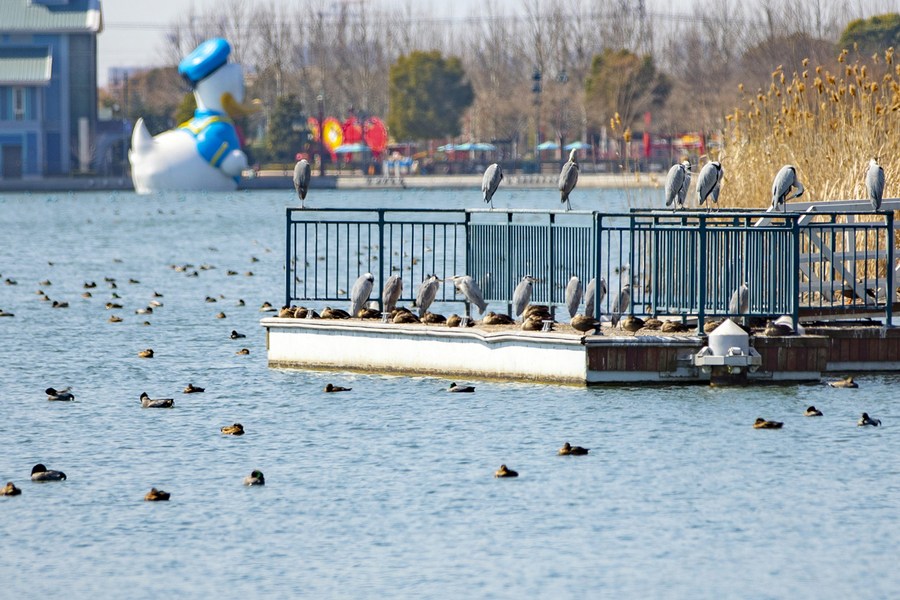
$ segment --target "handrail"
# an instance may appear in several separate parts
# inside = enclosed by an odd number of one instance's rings
[[[432,273],[442,278],[469,273],[482,286],[486,301],[511,306],[512,292],[524,273],[536,276],[533,300],[561,309],[568,277],[577,274],[586,290],[589,279],[605,279],[608,293],[601,303],[598,291],[594,317],[609,313],[621,289],[629,283],[632,291],[626,311],[633,314],[697,319],[698,332],[713,317],[773,317],[785,314],[798,320],[804,310],[848,315],[862,305],[884,310],[886,324],[891,324],[895,288],[893,235],[895,224],[891,211],[821,211],[821,204],[816,210],[781,212],[750,210],[705,211],[644,209],[616,212],[522,209],[368,208],[364,207],[288,208],[286,214],[285,305],[298,301],[343,302],[357,276],[367,271],[374,273],[378,287],[392,274],[399,274],[405,283],[401,302],[413,301],[418,283]],[[749,307],[735,312],[729,309],[729,298],[744,282],[749,287]],[[444,286],[435,302],[466,303],[451,285]]]

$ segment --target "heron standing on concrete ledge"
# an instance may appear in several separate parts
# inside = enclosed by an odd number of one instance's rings
[[[303,208],[303,201],[304,201],[308,191],[311,175],[310,165],[306,159],[302,159],[296,163],[293,175],[293,183],[299,199],[301,200],[301,208]]]
[[[570,279],[566,287],[565,294],[565,302],[571,319],[574,318],[578,311],[583,295],[583,286],[580,280],[577,276],[573,275]]]
[[[463,276],[453,276],[451,278],[457,290],[466,298],[469,303],[478,307],[480,314],[484,314],[487,304],[484,300],[481,290],[471,276],[465,275]]]
[[[383,311],[385,313],[389,313],[394,309],[403,289],[403,285],[402,278],[398,275],[391,275],[388,279],[383,289],[382,295]]]
[[[416,303],[420,318],[424,316],[428,309],[435,299],[441,280],[434,274],[424,280],[418,289]]]
[[[515,289],[512,301],[513,314],[516,318],[523,313],[526,307],[530,302],[533,290],[533,283],[537,280],[530,275],[525,275]]]
[[[360,310],[368,302],[374,283],[374,276],[368,272],[360,276],[354,284],[351,290],[351,304],[350,317],[357,317]]]

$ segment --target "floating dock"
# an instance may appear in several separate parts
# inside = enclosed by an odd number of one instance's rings
[[[449,328],[443,325],[395,324],[356,320],[291,319],[272,317],[260,321],[267,333],[268,362],[271,367],[324,369],[409,375],[541,382],[581,385],[612,383],[709,383],[710,371],[694,365],[693,358],[706,344],[708,338],[689,335],[615,335],[615,330],[587,336],[563,332],[525,332],[514,326],[486,328]],[[829,371],[897,370],[900,366],[900,330],[875,326],[807,328],[807,335],[778,337],[752,336],[749,343],[762,357],[761,367],[747,375],[750,382],[817,382]]]

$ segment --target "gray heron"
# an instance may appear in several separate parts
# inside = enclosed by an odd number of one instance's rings
[[[303,208],[303,201],[304,201],[308,191],[311,175],[311,170],[309,162],[305,159],[302,159],[297,162],[294,168],[293,179],[294,186],[298,196],[301,201],[301,208]]]
[[[698,206],[703,205],[707,198],[712,196],[712,200],[717,206],[720,190],[720,186],[724,175],[724,171],[721,165],[718,161],[709,161],[701,170],[698,177],[697,184]],[[706,209],[709,211],[711,205]]]
[[[489,204],[493,209],[492,198],[503,178],[502,170],[499,164],[493,163],[486,168],[483,178],[481,190],[482,190],[484,202]]]
[[[403,289],[403,283],[402,278],[398,275],[391,275],[386,282],[382,292],[383,313],[390,313],[394,309]]]
[[[574,189],[578,180],[579,168],[576,158],[577,149],[572,149],[570,153],[569,160],[564,165],[559,176],[558,187],[561,193],[561,203],[566,203],[566,210],[570,210],[571,207],[569,199],[569,195]]]
[[[869,165],[866,177],[866,187],[868,198],[872,205],[874,211],[878,211],[881,207],[885,184],[885,177],[883,169],[878,163],[876,157],[869,160]]]
[[[614,327],[618,324],[621,314],[630,309],[631,301],[631,295],[630,284],[626,283],[621,289],[612,306],[612,314],[611,321]]]
[[[746,283],[743,283],[732,293],[729,304],[728,311],[731,315],[746,314],[749,309],[749,290]]]
[[[358,313],[365,305],[368,301],[374,284],[374,277],[371,273],[367,272],[358,277],[353,286],[350,293],[351,304],[349,313],[351,317],[356,317]]]
[[[418,308],[420,318],[424,316],[428,309],[435,299],[440,285],[440,279],[434,274],[424,280],[420,285],[417,292],[416,304]]]
[[[487,305],[483,298],[483,295],[479,287],[471,276],[466,275],[462,276],[455,276],[451,277],[455,287],[466,299],[469,303],[478,307],[480,314],[484,315]]]
[[[772,209],[777,210],[779,205],[781,205],[783,213],[786,209],[784,204],[789,200],[801,196],[805,190],[797,175],[796,168],[792,165],[785,165],[778,172],[774,180],[772,190]],[[792,187],[797,189],[791,194]]]
[[[533,283],[537,280],[530,275],[524,275],[514,291],[512,302],[513,314],[516,317],[522,314],[526,307],[530,302],[533,290]]]
[[[596,279],[591,279],[587,286],[584,297],[585,307],[584,315],[594,317],[595,296],[597,305],[601,305],[607,293],[607,285],[605,279],[601,275],[599,290],[599,294],[597,294],[596,285]]]
[[[686,161],[673,165],[668,172],[665,184],[665,204],[667,207],[676,204],[676,208],[682,208],[684,203],[685,196],[690,183],[690,173],[689,175],[690,162]]]
[[[573,275],[570,279],[566,287],[565,294],[565,302],[571,319],[576,315],[584,293],[583,286],[580,280],[577,276]]]

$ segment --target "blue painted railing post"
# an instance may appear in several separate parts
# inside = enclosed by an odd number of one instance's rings
[[[555,317],[554,295],[555,285],[555,272],[554,265],[557,258],[554,250],[555,226],[555,215],[552,211],[549,215],[548,238],[548,256],[547,263],[549,272],[547,277],[548,285],[548,300],[547,304],[550,306],[551,314]]]
[[[701,336],[705,335],[704,326],[707,295],[707,241],[706,218],[705,213],[698,215],[699,222],[698,224],[699,246],[698,292],[698,303],[697,334]]]
[[[512,316],[512,300],[513,290],[518,283],[515,279],[515,275],[512,268],[513,255],[513,239],[512,228],[513,212],[507,212],[506,230],[507,234],[506,263],[507,271],[504,283],[505,287],[505,292],[507,300],[507,314]]]
[[[599,320],[601,312],[600,301],[600,287],[602,268],[601,270],[602,250],[602,215],[595,210],[592,217],[593,225],[593,241],[595,253],[595,267],[594,280],[595,284],[594,299],[594,319]]]
[[[894,218],[893,211],[889,210],[885,213],[886,221],[886,249],[887,253],[886,276],[886,327],[892,327],[892,312],[894,301],[896,295],[893,276],[894,270]]]
[[[800,263],[800,220],[801,214],[794,213],[790,217],[792,220],[792,267],[791,272],[793,276],[792,279],[790,305],[792,318],[795,331],[799,328],[800,283],[801,278]]]
[[[378,281],[383,289],[386,281],[385,272],[385,263],[384,258],[386,250],[384,243],[384,237],[385,221],[384,217],[385,211],[384,209],[378,209],[378,216],[379,251],[378,255],[379,265],[379,277]],[[379,312],[383,312],[384,308],[382,294],[377,294],[379,308]],[[391,249],[387,249],[387,253],[391,251]]]
[[[629,294],[628,315],[634,315],[633,306],[637,295],[644,292],[638,289],[641,283],[640,277],[635,283],[636,270],[635,272],[635,215],[631,213],[629,220],[629,253],[627,265],[628,267],[628,284],[630,284],[631,293]],[[624,315],[624,306],[619,308]]]
[[[292,299],[292,292],[291,294],[293,279],[292,265],[293,245],[291,234],[291,216],[292,208],[288,207],[286,210],[286,223],[285,246],[285,301],[283,306],[290,306]]]

